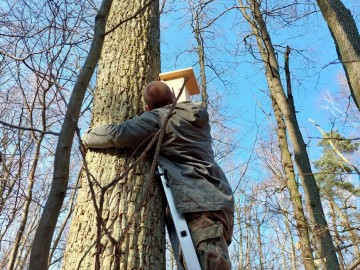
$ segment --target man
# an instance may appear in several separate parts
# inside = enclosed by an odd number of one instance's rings
[[[231,269],[227,245],[232,241],[234,202],[230,186],[221,168],[215,163],[210,132],[209,117],[205,109],[193,103],[186,101],[177,104],[171,117],[166,126],[166,133],[162,142],[159,156],[157,162],[165,171],[174,199],[175,204],[179,213],[183,213],[187,221],[202,269],[213,269],[224,270]],[[84,145],[88,148],[101,148],[114,147],[135,149],[160,129],[170,110],[171,105],[175,100],[174,95],[170,89],[164,82],[154,81],[147,85],[143,92],[146,112],[137,117],[120,124],[112,124],[93,128],[87,131],[82,138]]]

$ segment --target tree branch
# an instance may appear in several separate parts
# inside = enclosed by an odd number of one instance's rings
[[[51,135],[58,136],[61,134],[56,132],[50,131],[45,131],[33,128],[30,128],[18,126],[7,123],[0,120],[0,124],[13,128],[21,130],[25,130],[34,132],[38,132],[45,135]]]
[[[118,27],[127,22],[135,18],[143,12],[146,8],[152,4],[155,0],[151,0],[147,3],[141,8],[137,11],[131,16],[121,21],[115,26],[111,29],[105,32],[104,35],[105,36],[111,33],[117,29]]]

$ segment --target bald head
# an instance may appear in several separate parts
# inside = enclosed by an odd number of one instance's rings
[[[143,93],[145,103],[147,112],[148,111],[165,106],[166,105],[173,103],[173,102],[175,98],[173,93],[168,86],[168,85],[160,81],[153,81],[146,86]]]

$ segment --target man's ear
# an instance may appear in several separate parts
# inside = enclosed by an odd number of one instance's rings
[[[147,111],[151,111],[152,110],[152,106],[148,104],[145,105],[145,110]]]

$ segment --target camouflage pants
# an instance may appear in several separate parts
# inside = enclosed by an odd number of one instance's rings
[[[210,211],[212,212],[190,213],[185,213],[185,217],[187,221],[191,235],[200,263],[202,270],[231,270],[231,264],[227,246],[230,245],[233,231],[233,221],[234,223],[233,213],[222,211]],[[181,259],[184,266],[187,269],[183,259]]]

